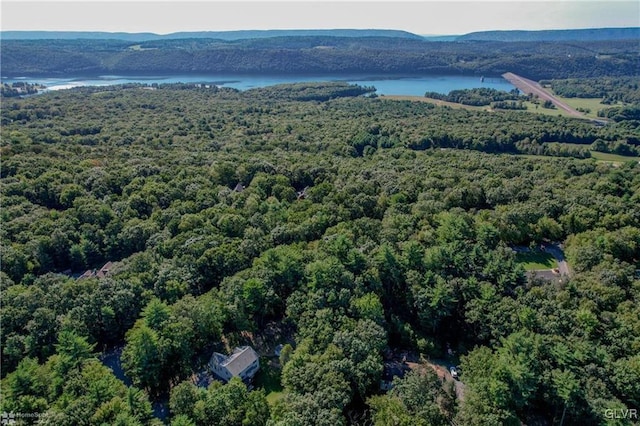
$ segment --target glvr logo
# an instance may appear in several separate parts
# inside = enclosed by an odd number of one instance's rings
[[[610,419],[638,419],[638,409],[606,409],[604,412],[605,418]]]

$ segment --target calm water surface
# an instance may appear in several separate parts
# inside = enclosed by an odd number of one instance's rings
[[[3,78],[2,82],[9,83],[17,81],[27,81],[31,83],[39,83],[47,86],[48,90],[57,90],[82,86],[99,86],[132,83],[196,83],[214,84],[218,86],[235,88],[241,90],[287,83],[318,81],[344,81],[365,86],[375,86],[378,95],[405,95],[422,96],[427,92],[436,92],[446,94],[453,90],[476,88],[481,87],[509,91],[515,87],[503,78],[483,78],[472,76],[434,76],[412,77],[383,77],[379,78],[368,76],[270,76],[194,75],[152,76],[105,76],[86,78],[79,77],[61,78],[41,78],[33,77]]]

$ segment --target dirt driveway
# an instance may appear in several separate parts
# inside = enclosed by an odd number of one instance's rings
[[[446,381],[453,381],[457,400],[460,402],[464,401],[464,395],[466,387],[462,381],[454,379],[451,375],[447,366],[443,363],[437,360],[427,360],[427,365],[432,368],[441,380]]]

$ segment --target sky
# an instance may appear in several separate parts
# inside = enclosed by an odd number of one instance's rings
[[[533,0],[486,1],[482,0],[426,0],[392,1],[339,0],[327,1],[300,0],[278,1],[260,0],[208,1],[109,0],[59,1],[0,0],[1,30],[107,31],[112,32],[151,32],[161,34],[182,31],[210,31],[284,29],[331,29],[335,28],[386,29],[403,30],[424,35],[449,35],[488,30],[528,30],[618,27],[640,27],[640,1],[576,0],[557,0],[553,1]]]

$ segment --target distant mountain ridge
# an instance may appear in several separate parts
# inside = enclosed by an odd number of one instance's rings
[[[471,74],[481,76],[498,76],[510,71],[533,79],[576,78],[637,75],[640,64],[638,53],[640,28],[546,31],[541,32],[517,31],[478,33],[445,40],[392,30],[288,30],[173,33],[169,35],[86,32],[3,32],[0,59],[2,76],[41,76],[193,74],[284,74],[343,75],[351,74],[390,75],[426,75]],[[515,41],[522,37],[528,41]]]
[[[86,39],[93,40],[119,40],[133,42],[151,41],[173,39],[192,39],[196,38],[224,40],[228,41],[246,39],[255,39],[277,37],[323,36],[346,37],[388,37],[414,39],[423,39],[423,37],[406,31],[398,30],[356,29],[314,29],[309,30],[253,30],[219,31],[177,32],[163,35],[148,32],[140,33],[114,32],[57,31],[0,31],[1,40],[39,40],[43,39],[58,40]]]
[[[310,29],[288,30],[249,30],[178,32],[166,34],[159,34],[148,32],[135,33],[119,32],[61,31],[0,31],[0,40],[73,40],[77,39],[98,40],[114,40],[134,42],[156,41],[174,39],[214,39],[228,41],[282,37],[336,37],[347,38],[382,37],[432,41],[437,42],[472,41],[532,42],[539,41],[596,41],[640,39],[640,27],[629,27],[627,28],[600,28],[578,29],[548,30],[501,30],[474,32],[461,35],[420,35],[401,30],[383,29]]]
[[[580,29],[554,30],[525,31],[519,30],[495,31],[490,31],[474,32],[459,36],[454,40],[459,41],[493,41],[516,42],[524,41],[528,42],[537,41],[595,41],[640,39],[640,27],[631,27],[627,28],[602,28]]]

